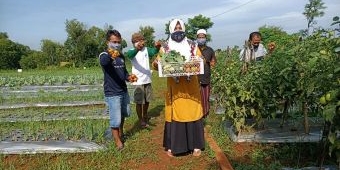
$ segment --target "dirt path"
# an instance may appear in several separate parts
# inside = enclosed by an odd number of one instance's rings
[[[154,154],[157,159],[153,160],[148,157],[138,160],[138,165],[132,164],[130,162],[127,169],[131,168],[134,169],[161,169],[159,170],[168,169],[214,169],[233,170],[233,169],[227,158],[211,136],[209,134],[206,129],[205,135],[206,141],[210,148],[205,150],[200,157],[195,157],[190,154],[176,157],[168,157],[162,146],[163,136],[164,121],[162,116],[157,116],[152,119],[151,122],[154,126],[151,128],[150,133],[151,138],[147,139],[147,137],[140,140],[146,140],[143,142],[149,142],[155,144],[149,149],[155,152],[149,154]],[[210,153],[212,149],[213,154]],[[141,164],[143,166],[137,166]]]

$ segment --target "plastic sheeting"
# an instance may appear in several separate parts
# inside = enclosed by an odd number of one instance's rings
[[[36,107],[58,107],[62,106],[66,107],[75,106],[79,106],[96,105],[102,105],[106,103],[103,101],[95,101],[93,102],[77,102],[59,103],[44,103],[26,104],[22,104],[6,105],[0,106],[0,109],[10,109],[19,108]]]
[[[0,142],[0,153],[5,154],[26,154],[47,153],[70,153],[89,152],[93,152],[105,149],[105,147],[104,147],[92,142],[74,141],[37,141],[33,142]]]
[[[248,142],[271,143],[275,143],[308,142],[318,142],[322,139],[323,119],[314,119],[310,118],[309,122],[310,126],[309,127],[310,131],[307,135],[304,131],[303,121],[299,120],[291,121],[287,121],[283,125],[283,127],[280,126],[281,119],[276,119],[264,120],[264,127],[257,128],[253,128],[251,132],[244,132],[238,133],[235,128],[230,121],[225,121],[225,129],[230,138],[235,142]]]

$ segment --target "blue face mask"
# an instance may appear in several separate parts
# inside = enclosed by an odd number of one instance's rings
[[[177,32],[173,32],[171,35],[171,39],[177,42],[181,42],[185,37],[185,32],[181,31],[175,31]]]
[[[117,50],[121,50],[121,45],[122,44],[118,43],[109,42],[108,44],[108,48],[114,49]]]
[[[198,45],[205,45],[206,43],[206,38],[198,38],[197,41]]]

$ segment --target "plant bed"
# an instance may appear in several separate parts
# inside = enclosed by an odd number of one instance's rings
[[[70,153],[89,152],[93,152],[105,149],[105,147],[99,145],[93,142],[77,141],[36,141],[32,142],[0,142],[0,153],[3,154],[26,154],[47,153]]]
[[[9,142],[24,142],[47,141],[66,141],[70,140],[77,141],[89,141],[101,143],[105,143],[104,134],[105,130],[108,126],[108,120],[96,119],[92,120],[88,119],[86,120],[82,119],[80,120],[62,120],[44,121],[36,122],[32,121],[26,122],[2,122],[0,125],[0,141]]]
[[[101,104],[97,105],[89,105],[65,107],[66,106],[46,107],[25,107],[13,109],[0,109],[0,122],[12,122],[35,121],[42,121],[61,120],[84,119],[88,119],[92,118],[94,119],[103,118],[107,119],[108,116],[106,106],[107,105]]]
[[[25,104],[18,104],[6,105],[0,106],[0,110],[3,109],[14,109],[23,108],[40,107],[73,107],[80,106],[97,105],[103,105],[106,103],[103,101],[87,101],[89,102],[83,101],[73,101],[75,102],[55,103],[43,103]]]
[[[303,120],[288,120],[284,123],[282,127],[280,127],[281,119],[275,119],[263,120],[263,125],[260,127],[255,126],[247,131],[237,132],[234,127],[230,121],[225,121],[225,130],[231,139],[235,142],[248,142],[271,143],[280,143],[303,142],[319,142],[322,138],[322,132],[324,124],[323,120],[319,118],[309,118],[310,125],[309,127],[310,131],[307,135],[304,131]],[[251,119],[247,119],[246,121],[249,126],[255,122]]]

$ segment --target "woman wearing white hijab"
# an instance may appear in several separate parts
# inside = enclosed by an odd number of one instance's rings
[[[190,77],[184,76],[173,78],[167,78],[167,89],[165,105],[165,124],[163,145],[169,156],[192,152],[194,156],[200,156],[201,152],[204,148],[205,144],[204,137],[203,113],[201,104],[200,89],[198,77],[195,75]],[[170,36],[166,45],[161,46],[160,53],[166,53],[172,50],[179,52],[182,55],[188,60],[192,57],[196,57],[201,56],[201,53],[194,42],[188,39],[185,35],[185,26],[183,21],[179,19],[175,19],[170,22],[169,27]],[[160,54],[153,63],[153,66],[156,70]]]

